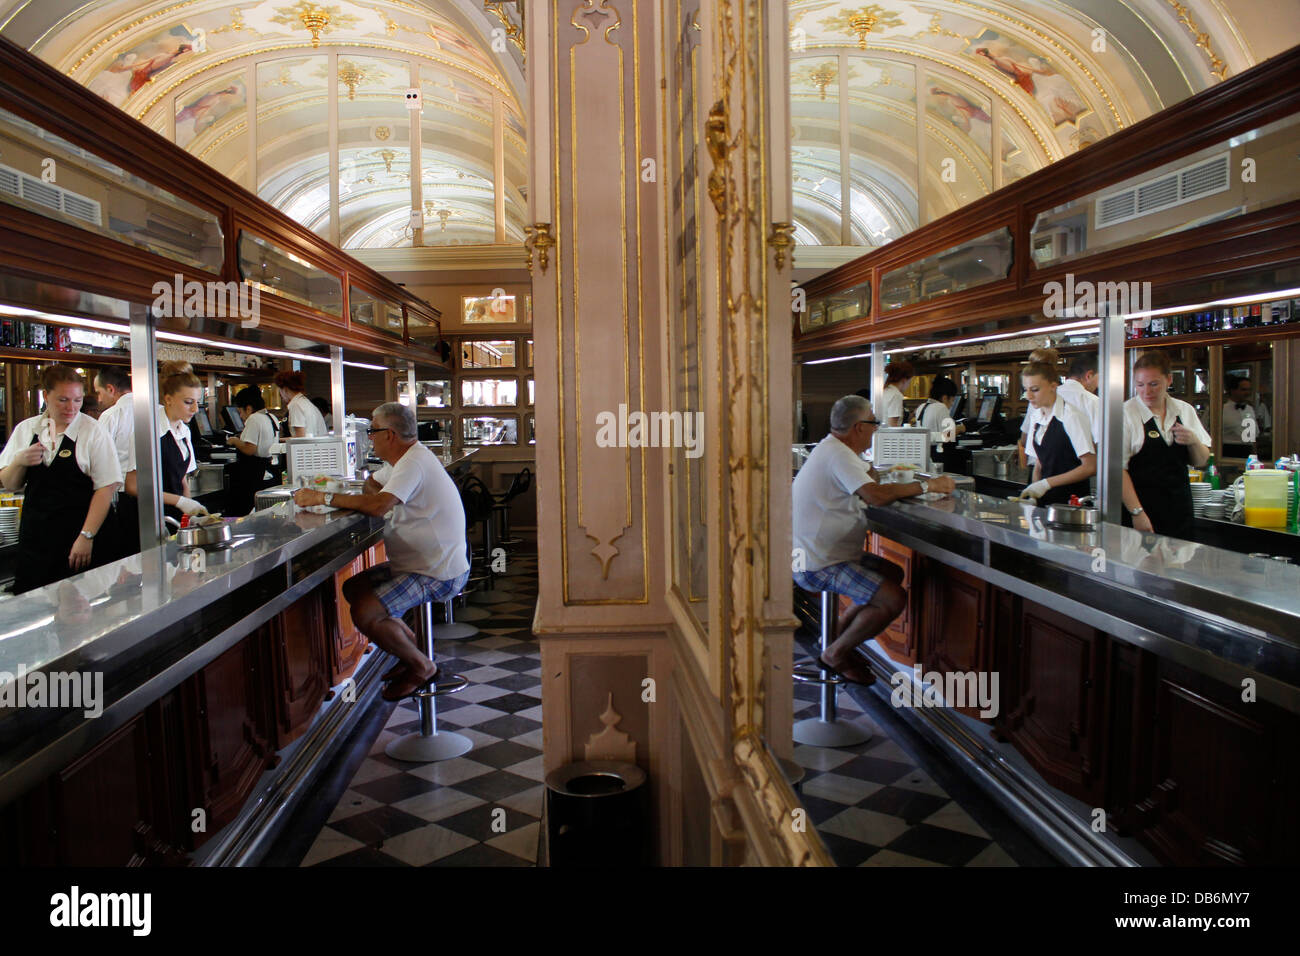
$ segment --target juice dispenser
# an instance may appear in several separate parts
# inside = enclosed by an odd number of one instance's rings
[[[1244,474],[1245,496],[1244,508],[1246,525],[1256,527],[1285,529],[1287,522],[1289,475],[1286,471],[1275,469],[1254,469]]]

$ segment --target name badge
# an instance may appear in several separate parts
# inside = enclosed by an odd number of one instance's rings
[[[1161,436],[1158,430],[1152,430],[1147,433],[1149,438],[1160,438]]]
[[[58,453],[58,457],[63,458],[67,458],[72,455],[72,451],[68,449],[63,449]]]

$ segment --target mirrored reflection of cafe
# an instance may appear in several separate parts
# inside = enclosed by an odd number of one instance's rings
[[[1056,859],[1148,864],[1256,863],[1294,859],[1300,850],[1281,823],[1293,794],[1262,783],[1285,773],[1277,751],[1300,730],[1300,683],[1271,647],[1294,648],[1300,581],[1300,264],[1286,235],[1295,229],[1297,181],[1277,162],[1255,182],[1231,176],[1245,159],[1292,155],[1300,138],[1294,104],[1254,123],[1244,113],[1232,132],[1192,132],[1181,142],[1073,181],[1067,161],[1000,191],[970,208],[804,283],[808,308],[795,315],[795,475],[829,432],[831,407],[843,396],[859,393],[880,409],[887,380],[903,388],[902,426],[877,426],[864,456],[879,478],[949,475],[957,490],[867,508],[870,528],[863,550],[902,567],[907,609],[860,649],[876,673],[909,683],[912,673],[1000,675],[1001,701],[994,714],[947,699],[945,709],[900,709],[907,722],[964,766],[994,802],[1027,798],[1032,826]],[[1026,445],[1031,395],[1046,376],[1061,395],[1085,392],[1074,461],[1095,460],[1095,472],[1069,501],[1040,507],[1031,489],[1045,473]],[[1165,484],[1141,484],[1145,502],[1128,496],[1138,455],[1168,447],[1167,493],[1189,512],[1177,536],[1142,521],[1146,503],[1163,516]],[[814,634],[825,622],[821,595],[795,587],[796,608]],[[1087,815],[1058,812],[1075,805],[1104,808],[1111,836],[1088,836]],[[1266,706],[1242,700],[1242,681],[1269,686]],[[1226,782],[1223,802],[1196,789],[1210,776]],[[1234,770],[1195,754],[1233,753]],[[1192,450],[1178,458],[1179,433]]]

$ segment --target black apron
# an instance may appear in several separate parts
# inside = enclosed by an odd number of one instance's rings
[[[69,567],[69,554],[84,525],[94,492],[93,480],[82,471],[76,461],[76,443],[64,433],[51,465],[41,463],[27,468],[25,492],[20,527],[13,594],[19,594],[65,579],[76,573]],[[112,530],[107,517],[93,543],[91,562],[83,571],[115,559]],[[39,443],[39,436],[33,435],[32,445]]]
[[[181,496],[185,495],[182,483],[187,473],[190,457],[182,451],[177,441],[169,431],[160,438],[160,467],[163,492]],[[164,507],[164,513],[180,521],[182,513],[178,508],[169,505]]]
[[[1071,471],[1081,464],[1066,430],[1059,416],[1055,416],[1044,430],[1038,422],[1032,429],[1031,439],[1040,468],[1041,477],[1045,479]],[[1037,504],[1044,507],[1053,504],[1067,504],[1072,494],[1081,498],[1090,494],[1089,482],[1085,479],[1080,482],[1051,488],[1037,500]]]
[[[1193,504],[1188,474],[1190,458],[1188,447],[1176,443],[1166,444],[1153,417],[1144,422],[1144,441],[1141,449],[1129,458],[1128,473],[1138,498],[1156,533],[1188,540],[1192,540],[1193,524]],[[1125,507],[1122,516],[1123,525],[1133,527],[1132,517]],[[1176,416],[1175,423],[1181,425],[1181,418]]]
[[[115,509],[115,520],[117,543],[117,551],[120,557],[128,557],[140,553],[139,518],[138,500],[124,490],[118,493]]]
[[[275,478],[268,479],[263,476],[271,467],[271,458],[249,455],[237,450],[236,460],[231,469],[228,509],[228,513],[234,516],[243,516],[253,512],[256,492],[275,483]],[[258,410],[254,415],[267,414],[264,410]],[[268,415],[271,420],[274,431],[275,421]]]

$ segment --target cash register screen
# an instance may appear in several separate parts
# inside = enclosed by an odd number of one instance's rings
[[[223,414],[227,422],[233,430],[238,433],[242,432],[244,427],[241,415],[235,406],[229,405],[223,408]]]
[[[204,409],[200,408],[195,411],[194,420],[200,434],[205,437],[211,436],[214,432],[211,424]]]
[[[1001,396],[996,394],[986,395],[982,399],[977,420],[983,422],[991,422],[996,413],[999,402]]]

